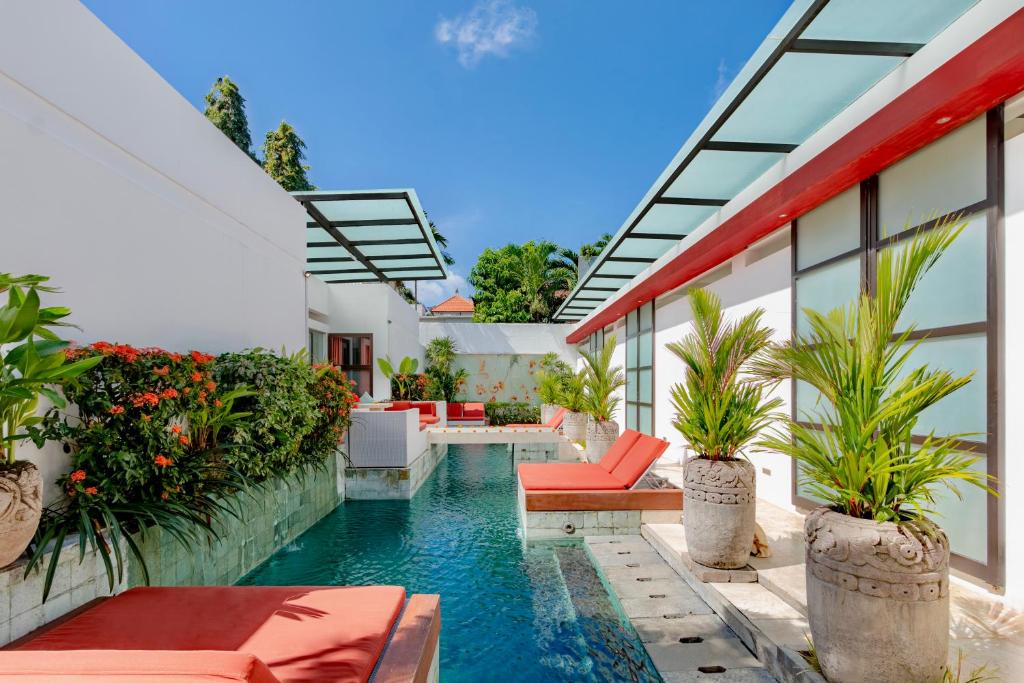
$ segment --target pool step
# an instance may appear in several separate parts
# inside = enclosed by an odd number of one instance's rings
[[[586,547],[645,646],[664,681],[715,681],[723,683],[777,683],[775,679],[720,617],[665,561],[645,538],[639,535],[624,535],[612,537],[588,537]]]

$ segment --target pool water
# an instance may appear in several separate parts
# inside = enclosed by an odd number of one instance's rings
[[[442,681],[661,681],[633,628],[613,603],[580,542],[536,543],[525,546],[518,532],[514,467],[504,445],[455,445],[411,501],[347,501],[239,582],[248,585],[340,585],[389,584],[405,586],[408,592],[441,594],[442,627],[440,653]]]

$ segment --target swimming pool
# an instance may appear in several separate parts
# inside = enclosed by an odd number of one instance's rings
[[[348,501],[239,582],[248,585],[333,585],[392,584],[405,586],[409,593],[440,593],[442,614],[441,675],[443,681],[661,681],[632,627],[615,606],[580,543],[535,543],[525,548],[517,532],[516,487],[513,465],[504,445],[451,445],[449,452],[412,501]]]

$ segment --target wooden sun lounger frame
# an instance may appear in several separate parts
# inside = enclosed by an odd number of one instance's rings
[[[438,651],[441,623],[440,596],[435,594],[413,594],[408,597],[393,633],[380,658],[373,679],[374,683],[431,683],[438,680],[439,655]],[[27,642],[111,598],[99,597],[42,626],[1,648],[0,650],[12,650]]]

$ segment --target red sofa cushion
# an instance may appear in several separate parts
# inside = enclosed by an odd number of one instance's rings
[[[42,657],[38,652],[10,651],[0,653],[0,683],[69,683],[86,680],[116,683],[180,683],[209,682],[280,683],[266,665],[251,653],[195,650],[188,653],[144,650],[116,653],[106,650],[70,650],[66,651],[49,651]]]
[[[624,488],[623,483],[601,468],[598,464],[586,463],[523,463],[518,466],[518,476],[525,490],[620,490]]]
[[[607,472],[611,473],[620,462],[629,450],[637,441],[641,435],[639,432],[627,428],[612,445],[599,462],[598,465]]]
[[[391,406],[385,410],[392,411],[402,411],[409,410],[412,406],[412,402],[408,401],[392,401]]]
[[[641,434],[635,443],[627,452],[612,471],[611,476],[619,481],[628,489],[635,485],[643,475],[668,447],[668,442],[651,436]]]
[[[463,404],[459,403],[448,403],[446,407],[447,417],[450,420],[457,420],[463,418]]]
[[[485,415],[484,403],[465,403],[463,406],[463,415],[464,419],[484,419]]]
[[[419,418],[421,422],[428,424],[436,424],[441,420],[437,416],[421,414]]]
[[[389,633],[405,601],[405,589],[396,586],[320,587],[211,586],[207,587],[136,588],[105,601],[20,646],[17,650],[219,650],[249,653],[260,659],[281,683],[293,683],[323,680],[365,683],[382,652]]]
[[[418,401],[413,403],[413,407],[420,412],[421,419],[426,416],[429,416],[437,420],[437,403],[427,400],[423,401]]]

